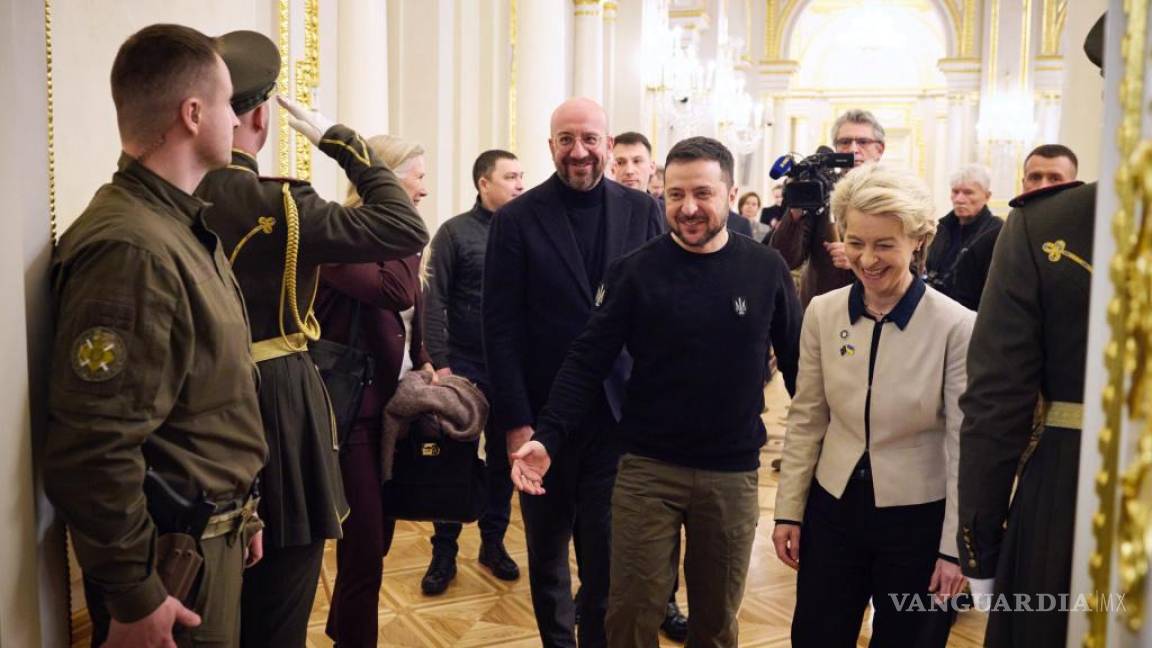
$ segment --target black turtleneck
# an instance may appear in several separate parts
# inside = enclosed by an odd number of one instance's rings
[[[576,191],[557,179],[561,198],[565,206],[570,227],[582,257],[590,286],[594,288],[600,284],[603,274],[605,254],[604,226],[605,218],[605,181],[602,177],[595,187],[587,191]]]

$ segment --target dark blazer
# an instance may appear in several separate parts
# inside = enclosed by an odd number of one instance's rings
[[[735,233],[742,234],[750,238],[754,237],[751,225],[749,221],[736,212],[729,211],[726,225],[729,230]]]
[[[567,218],[567,209],[560,192],[563,186],[556,175],[510,202],[495,214],[489,236],[484,275],[483,314],[483,338],[492,391],[494,429],[502,431],[525,425],[534,425],[570,345],[582,331],[592,311],[598,286],[590,286],[582,257]],[[608,264],[662,233],[663,217],[656,201],[646,194],[612,182],[605,182],[604,265]],[[623,354],[605,383],[605,396],[618,420],[631,359]]]

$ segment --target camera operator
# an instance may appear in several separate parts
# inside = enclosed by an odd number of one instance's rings
[[[783,208],[787,215],[782,218],[769,243],[781,253],[791,269],[795,270],[807,263],[800,280],[800,300],[805,309],[812,297],[849,284],[854,280],[844,250],[844,245],[838,239],[826,206],[822,211],[789,208],[786,188]],[[831,133],[836,153],[853,153],[855,166],[881,160],[885,147],[885,131],[873,115],[865,110],[853,109],[845,112],[835,121]]]

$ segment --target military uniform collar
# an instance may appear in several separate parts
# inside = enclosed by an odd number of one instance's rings
[[[1009,206],[1015,208],[1023,207],[1027,204],[1036,200],[1059,193],[1068,189],[1075,188],[1083,185],[1084,181],[1072,181],[1064,184],[1053,185],[1019,195],[1014,198],[1009,202]]]
[[[923,296],[926,290],[924,281],[919,276],[914,276],[912,282],[906,292],[891,311],[885,316],[883,321],[891,321],[901,330],[905,329]],[[864,298],[864,290],[860,281],[856,279],[851,286],[849,295],[848,306],[850,323],[855,324],[859,318],[867,314]]]
[[[211,204],[193,195],[186,193],[152,171],[126,153],[122,153],[118,161],[118,171],[114,179],[121,181],[146,201],[164,207],[186,224],[203,223],[203,213]]]
[[[259,171],[258,162],[255,156],[240,149],[232,148],[232,159],[229,168],[249,171],[258,175]]]

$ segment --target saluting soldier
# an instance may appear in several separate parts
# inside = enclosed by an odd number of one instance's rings
[[[44,457],[45,491],[67,521],[82,570],[95,646],[124,647],[169,645],[230,646],[238,640],[238,615],[245,548],[252,562],[260,556],[260,536],[252,531],[250,489],[266,457],[244,306],[220,243],[204,222],[206,203],[191,194],[207,171],[227,165],[236,118],[230,105],[231,81],[213,40],[195,30],[175,25],[152,25],[131,36],[121,46],[112,67],[111,87],[123,150],[117,171],[61,240],[51,267],[57,326],[51,371],[48,431]],[[169,551],[178,536],[188,541],[180,551]]]
[[[295,128],[340,165],[365,202],[355,209],[321,199],[307,182],[259,176],[256,156],[267,140],[273,108],[270,99],[281,67],[278,49],[264,34],[240,30],[220,37],[220,50],[235,85],[231,104],[241,122],[235,133],[231,164],[206,176],[196,194],[213,204],[206,217],[210,227],[219,235],[242,288],[251,325],[252,353],[260,369],[259,398],[270,457],[261,477],[261,516],[265,523],[263,562],[245,574],[242,601],[242,646],[305,646],[308,619],[318,583],[325,539],[341,537],[341,523],[349,512],[339,471],[337,433],[320,375],[307,352],[308,341],[319,339],[319,325],[312,311],[320,263],[382,261],[406,257],[424,248],[429,233],[394,173],[372,159],[369,148],[355,131],[281,98]]]
[[[1020,205],[1010,214],[997,243],[968,352],[968,388],[960,403],[965,417],[961,435],[958,545],[963,573],[970,578],[974,594],[995,594],[985,637],[986,646],[1063,646],[1066,640],[1067,612],[996,609],[1001,594],[1009,607],[1024,599],[1033,610],[1039,606],[1038,594],[1069,594],[1075,517],[1091,279],[1096,184],[1081,185],[1056,186],[1015,199]],[[1010,509],[1014,480],[1029,442],[1037,396],[1043,397],[1043,427],[1037,446],[1022,468]],[[1090,33],[1084,48],[1094,64],[1101,66],[1103,17]]]

